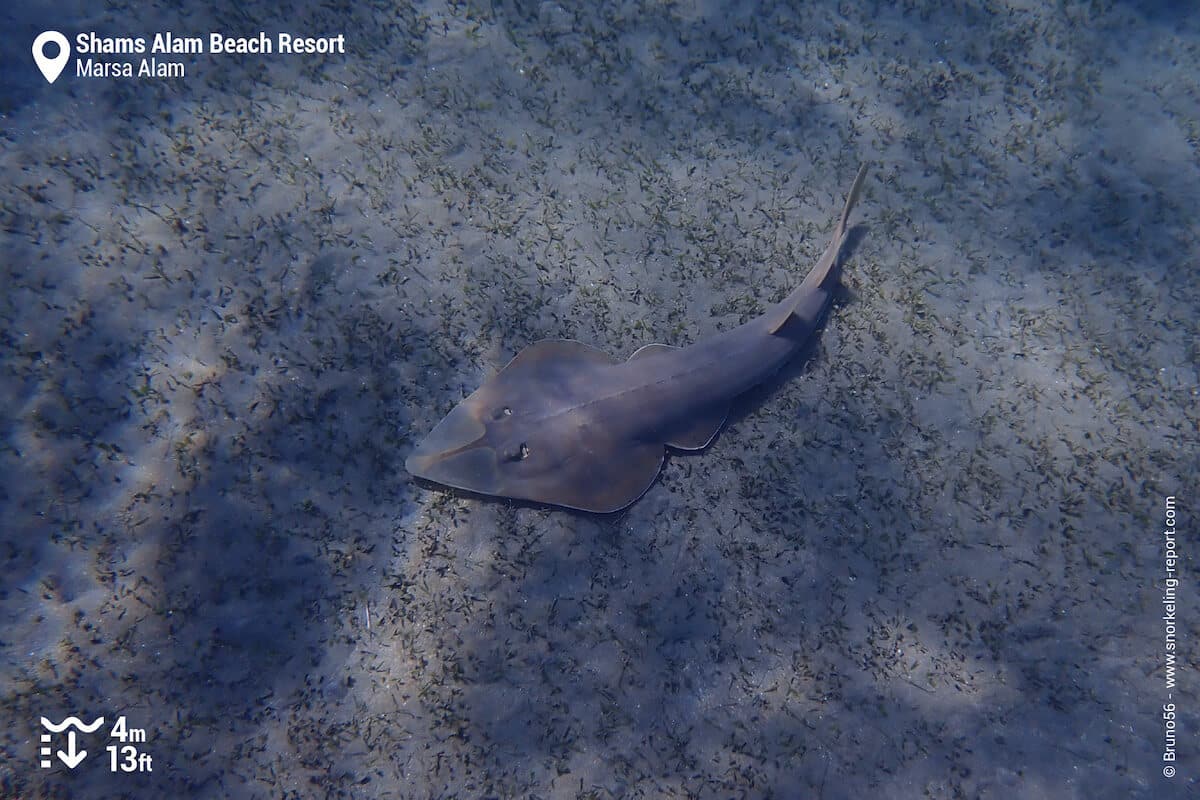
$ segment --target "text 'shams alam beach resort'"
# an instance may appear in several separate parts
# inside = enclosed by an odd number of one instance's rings
[[[1200,12],[1174,0],[811,0],[424,1],[60,2],[7,3],[0,29],[0,800],[123,798],[540,798],[1169,800],[1200,797],[1200,542]]]

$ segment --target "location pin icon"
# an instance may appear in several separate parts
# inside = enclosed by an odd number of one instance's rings
[[[52,85],[62,72],[70,58],[70,49],[68,39],[61,33],[53,30],[43,32],[35,38],[32,51],[35,62],[45,78]],[[46,57],[43,51],[46,44],[51,42],[55,43],[58,47],[58,55],[51,58]]]

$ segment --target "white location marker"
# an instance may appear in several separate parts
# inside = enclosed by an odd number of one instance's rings
[[[45,31],[35,38],[32,50],[34,59],[38,67],[47,81],[52,84],[62,72],[70,58],[70,48],[68,40],[62,33],[55,31]],[[45,45],[50,42],[57,44],[59,50],[58,55],[51,58],[45,56],[44,52]]]

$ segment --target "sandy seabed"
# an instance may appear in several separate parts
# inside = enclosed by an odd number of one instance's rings
[[[1200,19],[1179,3],[967,1],[951,3],[618,3],[220,4],[186,13],[135,3],[0,12],[0,270],[0,559],[0,797],[615,797],[1166,798],[1191,796],[1200,782],[1195,526],[1198,486]],[[448,409],[531,341],[573,337],[623,357],[652,340],[681,345],[749,318],[783,295],[816,260],[859,162],[873,164],[845,267],[846,291],[809,357],[740,402],[733,420],[704,454],[672,457],[644,499],[607,518],[463,496],[411,481],[403,458]],[[183,78],[42,80],[30,64],[30,41],[48,27],[69,33],[345,36],[345,55],[186,55]],[[40,767],[41,717],[108,721],[78,743],[90,753],[77,768]],[[145,731],[135,771],[110,770],[111,723]],[[1167,509],[1176,515],[1177,585],[1167,584]],[[1171,690],[1164,670],[1169,643],[1179,667]]]

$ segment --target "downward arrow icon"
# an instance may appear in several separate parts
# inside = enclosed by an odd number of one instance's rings
[[[84,750],[76,751],[76,735],[74,731],[68,731],[68,745],[66,754],[61,750],[57,750],[57,756],[68,768],[73,769],[86,757],[88,751]]]

